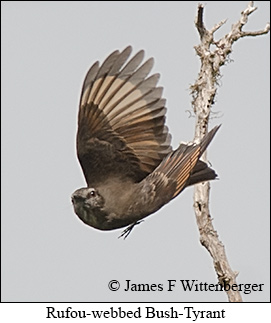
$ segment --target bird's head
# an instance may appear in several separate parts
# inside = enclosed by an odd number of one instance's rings
[[[71,198],[76,215],[77,213],[78,215],[78,211],[83,210],[81,209],[89,210],[98,208],[99,209],[103,207],[104,205],[104,199],[96,189],[92,188],[81,188],[77,190],[72,194]]]

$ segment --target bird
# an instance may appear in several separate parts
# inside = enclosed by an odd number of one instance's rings
[[[77,154],[86,182],[88,186],[76,190],[71,197],[75,214],[87,225],[99,230],[113,230],[127,227],[120,236],[126,238],[135,226],[176,197],[187,187],[202,182],[217,178],[215,171],[204,162],[200,158],[221,125],[216,126],[204,136],[200,142],[181,143],[174,151],[171,145],[171,136],[166,125],[166,101],[162,96],[163,87],[157,86],[160,74],[156,73],[149,75],[154,63],[154,59],[150,58],[143,62],[144,56],[144,50],[140,50],[131,58],[132,47],[128,46],[122,51],[116,50],[109,55],[101,65],[96,61],[88,71],[84,80],[80,98],[78,117],[78,125],[76,141]]]

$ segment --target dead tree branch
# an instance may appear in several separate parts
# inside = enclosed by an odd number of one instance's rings
[[[206,29],[203,19],[203,14],[204,8],[202,4],[199,4],[195,24],[200,36],[201,43],[194,48],[201,61],[201,68],[196,82],[191,86],[192,96],[192,103],[195,115],[196,115],[195,140],[201,139],[207,132],[210,113],[217,92],[218,80],[220,76],[220,69],[227,61],[232,50],[233,43],[242,37],[251,36],[258,36],[268,33],[271,25],[267,24],[264,30],[247,32],[242,30],[243,26],[247,23],[249,15],[255,11],[254,2],[250,1],[247,8],[242,12],[239,21],[233,25],[230,32],[216,42],[214,39],[214,34],[221,26],[225,24],[226,20],[222,21],[209,30]],[[219,281],[222,285],[227,284],[231,285],[236,284],[236,277],[239,273],[232,270],[227,259],[224,246],[220,240],[217,233],[214,228],[210,214],[209,207],[209,196],[210,186],[209,182],[199,184],[195,185],[194,198],[194,209],[199,230],[201,243],[208,251],[213,258],[214,266]],[[227,295],[230,302],[243,302],[239,292],[231,289],[227,291]],[[203,160],[207,161],[206,152],[203,156]]]

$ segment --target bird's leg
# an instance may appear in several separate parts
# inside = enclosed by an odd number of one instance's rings
[[[122,238],[126,239],[127,238],[135,226],[139,224],[145,220],[139,220],[141,221],[137,221],[128,226],[121,234],[118,238],[124,237]]]

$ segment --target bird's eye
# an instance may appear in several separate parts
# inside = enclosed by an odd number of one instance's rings
[[[92,190],[88,193],[87,198],[94,197],[96,196],[96,191],[94,190]]]

